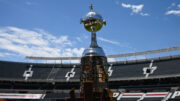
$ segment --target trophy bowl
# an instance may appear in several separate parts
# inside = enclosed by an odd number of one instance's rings
[[[84,27],[87,31],[91,32],[95,32],[99,31],[102,27],[104,25],[106,25],[106,23],[103,19],[101,15],[93,11],[90,11],[82,20],[81,18],[81,23],[85,24],[84,25]]]

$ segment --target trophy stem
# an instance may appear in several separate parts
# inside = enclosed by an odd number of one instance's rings
[[[90,48],[97,48],[98,46],[96,36],[96,32],[92,32],[91,35],[91,43]]]

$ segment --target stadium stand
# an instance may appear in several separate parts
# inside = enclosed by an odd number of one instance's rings
[[[46,64],[48,65],[44,64],[33,64],[35,65],[31,64],[32,65],[32,69],[33,73],[32,77],[28,78],[31,80],[32,79],[47,79],[48,77],[48,73],[49,75],[52,69],[55,65],[50,65]]]
[[[0,61],[0,70],[1,68],[0,73],[0,78],[3,79],[24,79],[22,75],[23,75],[24,71],[27,69],[27,65],[23,63],[9,62],[4,61]]]
[[[69,97],[69,92],[71,88],[75,88],[77,93],[79,91],[80,68],[80,64],[76,63],[67,64],[61,63],[54,63],[49,64],[45,63],[36,63],[1,61],[0,62],[0,93],[35,93],[46,94],[45,99],[57,98],[58,99]],[[109,67],[107,68],[109,76],[109,88],[115,92],[126,93],[136,93],[157,92],[165,92],[172,93],[172,95],[164,101],[174,101],[180,99],[179,96],[172,98],[173,94],[177,91],[180,91],[179,86],[180,88],[180,55],[174,55],[170,56],[167,56],[151,58],[134,60],[119,61],[109,62]],[[160,98],[144,98],[140,100],[140,97],[136,98],[126,97],[128,98],[121,98],[120,101],[156,101],[160,101],[166,98],[168,96],[164,96]],[[140,55],[149,53],[153,53],[161,51],[166,51],[175,49],[175,50],[180,48],[171,48],[169,49],[164,49],[153,51],[141,52],[132,54],[128,54],[120,55],[118,56],[130,56],[136,54],[140,54]],[[62,60],[69,60],[69,58],[56,58]],[[72,58],[72,60],[81,59],[77,57],[78,58]],[[114,55],[109,56],[110,57],[119,57]],[[180,93],[175,94],[180,96]],[[118,94],[117,98],[121,96]],[[46,57],[41,59],[47,59]]]
[[[31,69],[29,72],[33,71],[32,76],[27,78],[29,80],[58,80],[66,82],[67,81],[78,81],[78,80],[80,76],[80,65],[68,64],[46,64],[38,63],[40,64],[30,63],[22,63],[12,62],[0,61],[0,67],[1,69],[0,74],[0,78],[3,79],[12,79],[25,80],[25,78],[23,75],[30,67]],[[142,78],[140,79],[146,78],[146,75],[149,74],[148,77],[150,78],[163,77],[180,76],[180,70],[179,72],[180,64],[180,55],[179,57],[172,58],[174,57],[169,58],[165,58],[157,60],[156,58],[147,60],[148,61],[140,61],[125,63],[121,62],[111,63],[112,64],[111,71],[112,73],[110,77],[110,81],[113,80],[120,80],[130,78],[128,79],[133,79],[138,78],[136,79]],[[156,67],[156,69],[151,73],[150,74],[151,70],[147,71],[149,70],[144,71],[144,68],[149,68],[150,64],[151,64],[151,60],[155,60],[152,63],[152,67]],[[69,80],[66,79],[70,76]],[[72,74],[73,71],[76,74]]]
[[[171,57],[165,57],[161,59],[156,58],[152,59],[149,59],[145,61],[138,61],[127,63],[114,63],[113,66],[113,73],[111,77],[109,77],[113,79],[116,78],[128,78],[141,77],[141,78],[145,77],[148,72],[151,72],[149,71],[144,71],[143,69],[145,68],[149,68],[150,65],[152,60],[155,60],[152,63],[152,67],[156,67],[156,69],[151,73],[149,73],[149,77],[154,77],[167,76],[165,77],[170,76],[178,76],[180,74],[179,70],[180,66],[180,58],[176,57],[172,58],[174,57],[169,58]],[[143,72],[147,72],[145,73]]]

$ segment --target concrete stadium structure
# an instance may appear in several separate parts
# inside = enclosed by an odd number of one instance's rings
[[[174,51],[179,51],[180,47],[172,47],[163,49],[132,53],[125,54],[111,55],[106,56],[109,58],[112,58],[117,61],[112,61],[108,63],[109,65],[108,71],[109,79],[109,88],[114,92],[113,96],[119,101],[180,101],[180,54],[156,57],[144,58],[138,59],[138,56],[146,55],[146,56],[158,53],[158,54],[166,52],[167,53]],[[41,60],[52,60],[61,61],[61,63],[42,63],[22,62],[0,61],[0,98],[7,99],[23,99],[50,100],[54,99],[58,100],[63,99],[69,96],[69,92],[72,88],[76,89],[77,94],[79,94],[80,80],[80,63],[63,63],[63,61],[79,60],[81,57],[26,57],[26,59]],[[129,60],[125,58],[132,57],[132,56],[136,58]],[[123,58],[123,61],[118,60],[118,58]]]

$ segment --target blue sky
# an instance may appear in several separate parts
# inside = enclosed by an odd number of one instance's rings
[[[97,32],[98,39],[98,43],[104,50],[107,55],[112,54],[118,54],[143,51],[171,47],[180,45],[180,0],[0,0],[0,60],[19,61],[24,61],[24,56],[58,56],[62,57],[67,56],[81,56],[83,50],[89,46],[90,42],[90,33],[85,30],[80,22],[80,18],[86,15],[89,11],[89,5],[92,3],[96,12],[100,13],[107,22],[107,26],[104,26],[101,31]]]

